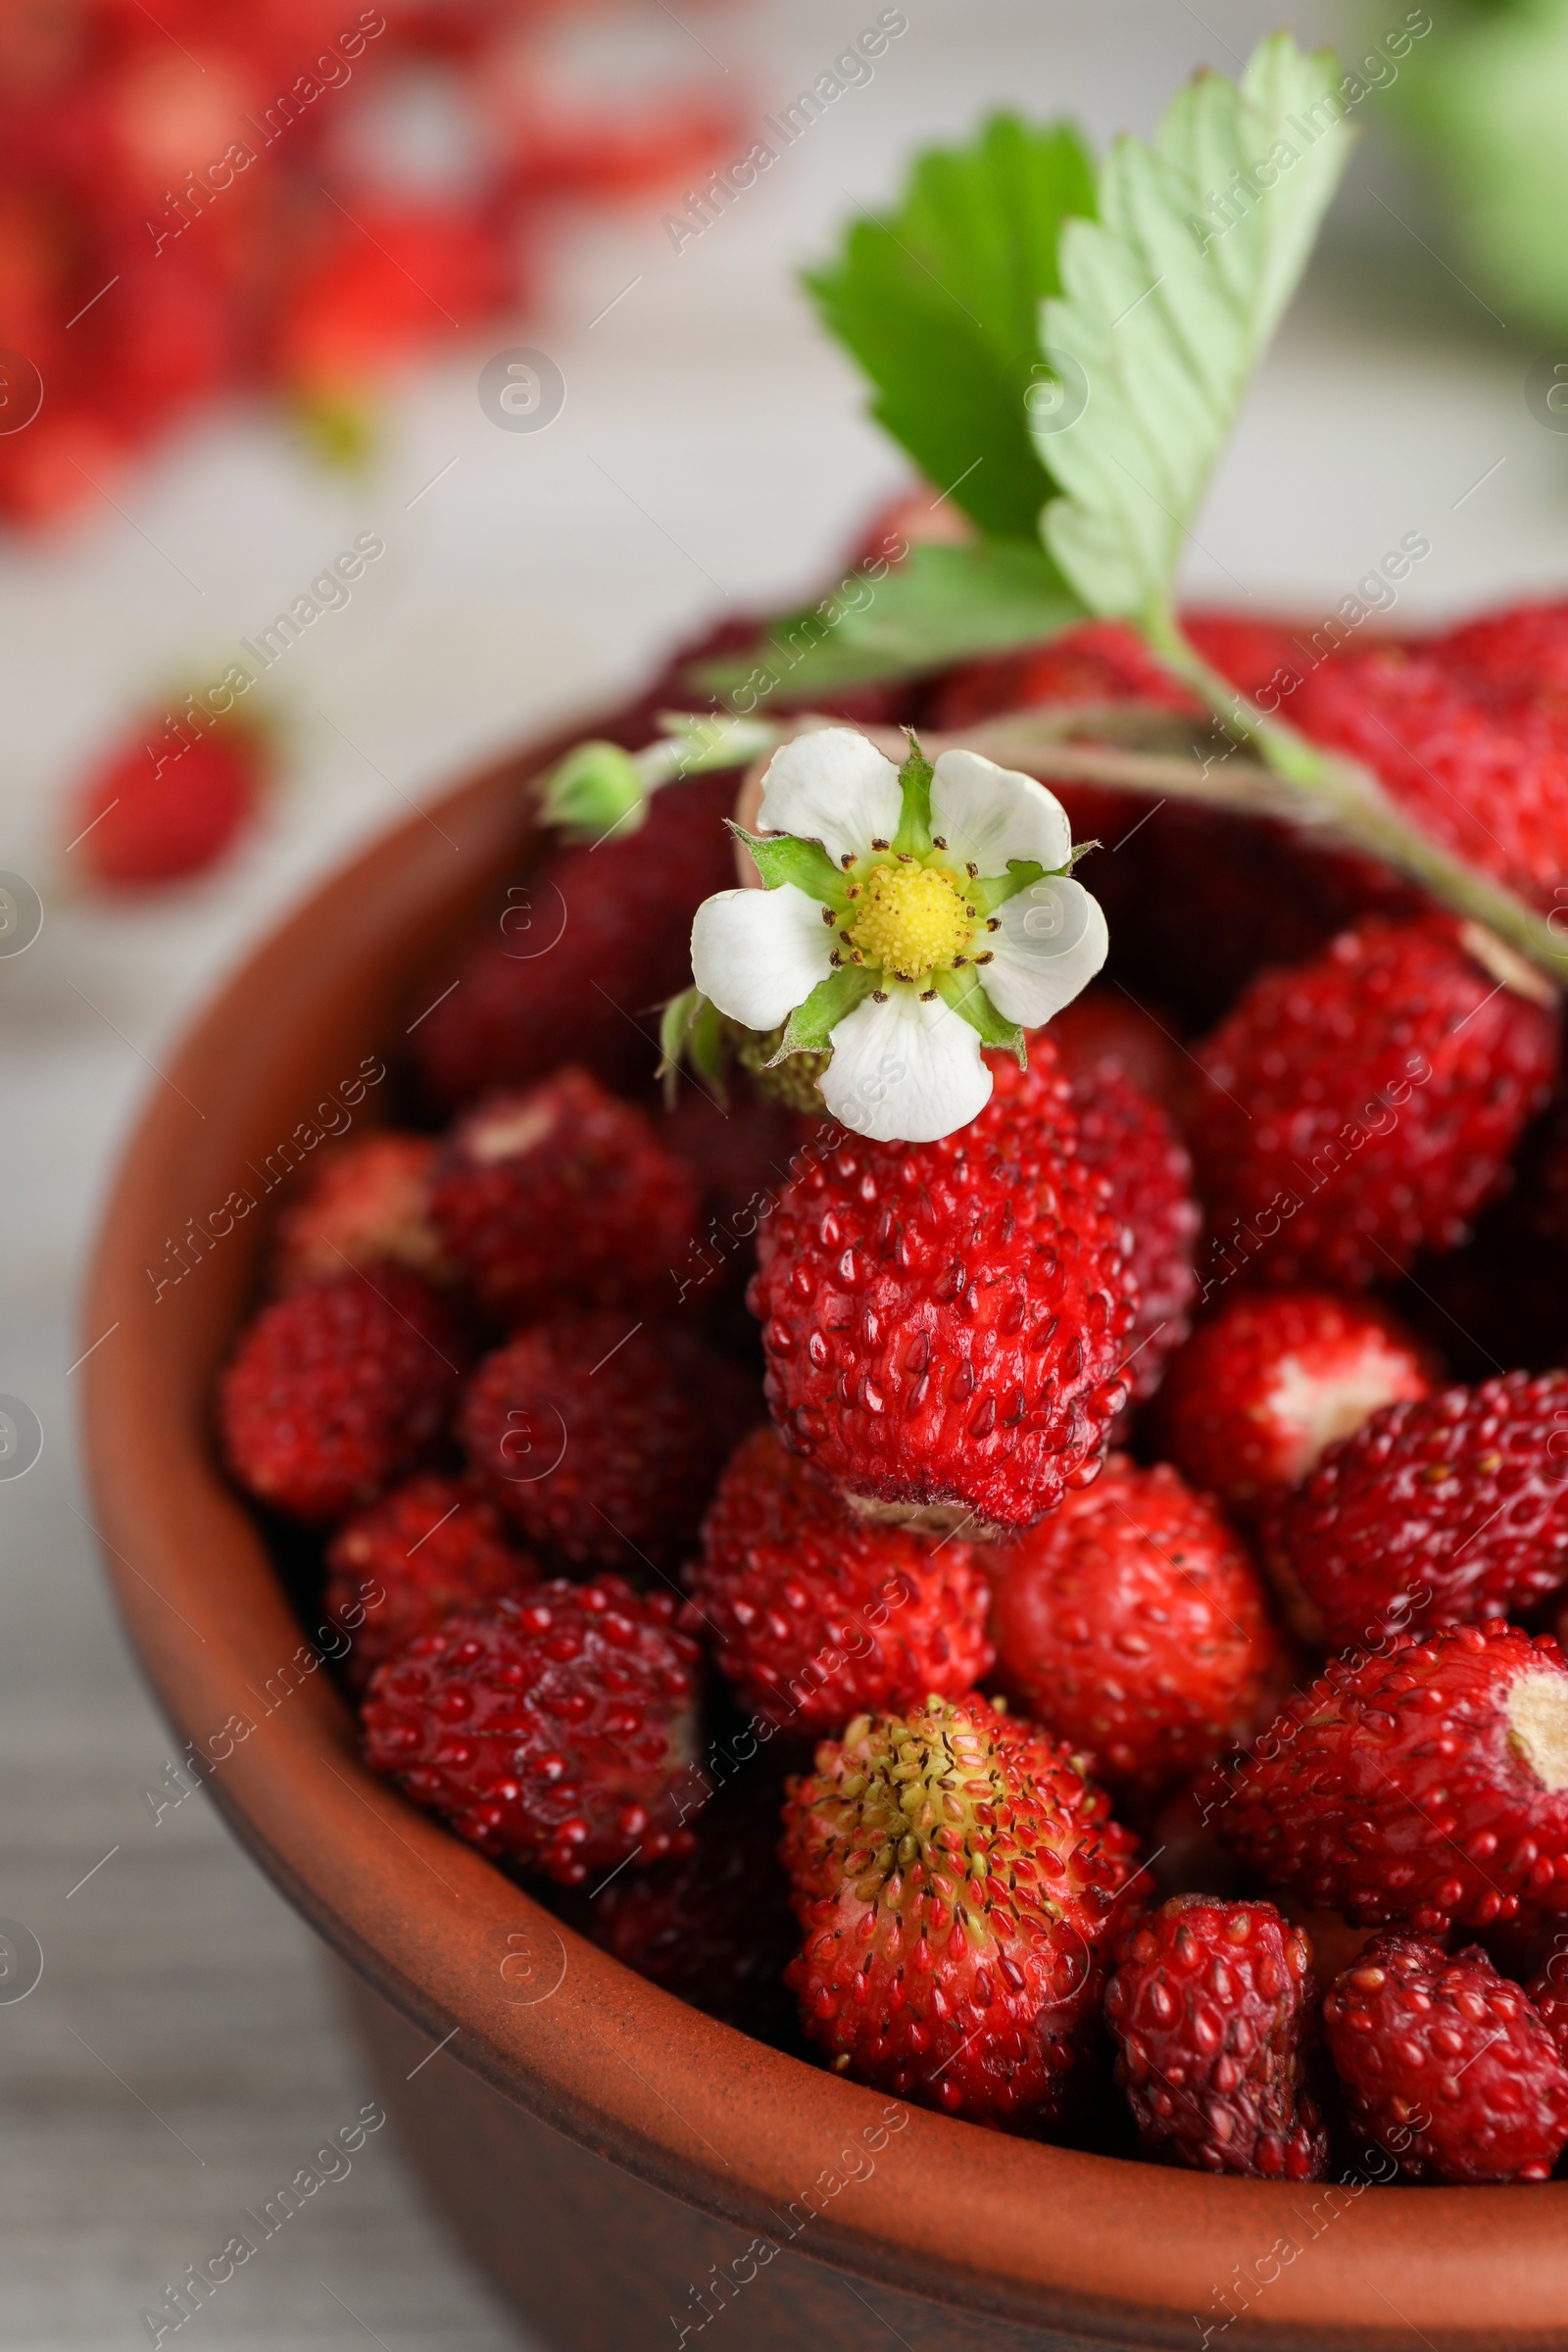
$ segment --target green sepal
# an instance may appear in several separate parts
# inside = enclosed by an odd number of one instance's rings
[[[727,1100],[725,1082],[730,1058],[728,1026],[718,1008],[694,986],[671,999],[663,1007],[660,1027],[661,1057],[656,1076],[662,1081],[666,1107],[673,1108],[681,1066],[686,1066],[705,1083],[722,1106]]]
[[[546,823],[595,841],[615,828],[626,834],[638,829],[646,818],[649,787],[636,760],[620,746],[607,741],[588,740],[573,747],[550,773],[542,788],[542,813]]]
[[[991,1003],[979,973],[971,965],[959,970],[950,969],[933,974],[935,985],[944,1002],[973,1028],[986,1046],[1013,1054],[1021,1069],[1027,1067],[1027,1035],[1018,1023],[1005,1021]]]
[[[831,1030],[857,1008],[878,985],[878,975],[859,965],[847,965],[829,974],[790,1015],[780,1045],[772,1058],[775,1063],[791,1054],[804,1052],[819,1052],[829,1049]]]
[[[934,772],[911,728],[908,733],[909,750],[899,771],[903,798],[901,819],[892,849],[920,857],[931,851],[931,787]]]
[[[1005,874],[972,880],[968,886],[969,901],[983,917],[1033,884],[1045,878],[1050,870],[1033,860],[1010,860]],[[1069,868],[1054,869],[1064,874]]]
[[[748,850],[765,886],[770,890],[789,882],[812,898],[838,908],[847,905],[844,875],[820,844],[786,835],[760,838],[731,820],[730,829]]]
[[[1046,878],[1070,878],[1080,859],[1102,845],[1097,838],[1073,845],[1065,863],[1058,868],[1048,869],[1034,860],[1010,859],[1004,875],[973,880],[968,887],[969,899],[981,915],[987,915],[1025,889]]]

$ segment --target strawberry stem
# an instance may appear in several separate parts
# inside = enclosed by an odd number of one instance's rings
[[[1357,762],[1323,752],[1287,723],[1268,715],[1201,659],[1168,612],[1152,615],[1145,629],[1158,658],[1208,704],[1229,734],[1253,748],[1294,800],[1298,820],[1328,822],[1349,843],[1415,880],[1448,908],[1485,926],[1545,974],[1559,990],[1568,987],[1568,941],[1559,941],[1548,920],[1511,890],[1444,849],[1396,809],[1374,775]]]

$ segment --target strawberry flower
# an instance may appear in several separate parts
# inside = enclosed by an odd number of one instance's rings
[[[698,992],[721,1012],[755,1031],[784,1030],[774,1060],[799,1052],[830,1052],[819,1085],[830,1115],[853,1130],[880,1141],[931,1142],[968,1123],[986,1104],[993,1082],[982,1045],[1025,1054],[1024,1030],[1048,1023],[1101,969],[1109,944],[1102,909],[1070,873],[1074,856],[1067,813],[1044,784],[963,749],[943,752],[932,766],[913,743],[901,768],[855,728],[833,727],[803,734],[777,751],[764,776],[760,817],[768,839],[738,828],[766,887],[726,890],[702,904],[692,927],[692,967]]]

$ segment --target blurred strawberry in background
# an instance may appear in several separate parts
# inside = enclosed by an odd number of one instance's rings
[[[231,715],[204,734],[192,725],[187,736],[170,735],[165,714],[156,713],[128,729],[122,742],[86,774],[68,806],[69,858],[77,883],[119,896],[188,879],[220,862],[248,831],[270,768],[270,748],[263,730],[247,718]]]
[[[228,0],[167,0],[155,16],[133,0],[0,0],[0,366],[9,384],[30,365],[44,385],[36,416],[10,393],[0,413],[0,518],[35,524],[68,510],[197,403],[238,389],[271,391],[295,407],[328,456],[363,449],[387,373],[446,339],[474,336],[529,300],[540,247],[563,205],[619,201],[705,170],[734,130],[733,117],[697,93],[655,92],[636,117],[574,104],[555,64],[560,35],[590,12],[568,0],[274,0],[241,11]]]

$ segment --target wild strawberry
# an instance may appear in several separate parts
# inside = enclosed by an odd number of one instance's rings
[[[1095,1474],[1105,1432],[1127,1394],[1119,1375],[1135,1300],[1117,1231],[1105,1212],[1105,1187],[1078,1155],[1069,1093],[1047,1035],[1033,1039],[1027,1078],[999,1062],[992,1101],[969,1126],[932,1145],[878,1144],[848,1135],[793,1178],[759,1237],[759,1266],[748,1299],[763,1327],[768,1400],[784,1443],[846,1494],[911,1511],[1014,1528],[1028,1525]]]
[[[449,1136],[434,1174],[429,1212],[444,1247],[487,1310],[508,1323],[534,1318],[558,1303],[587,1306],[674,1304],[678,1276],[697,1224],[699,1193],[689,1170],[663,1148],[646,1111],[611,1097],[586,1070],[569,1066],[528,1092],[495,1095],[459,1120]]]
[[[719,1467],[756,1410],[749,1382],[684,1325],[628,1324],[628,1309],[564,1314],[520,1333],[482,1361],[463,1398],[459,1427],[468,1459],[490,1499],[530,1538],[574,1562],[626,1566],[640,1555],[662,1567],[675,1564],[695,1534]]]
[[[690,1854],[646,1869],[622,1870],[595,1895],[585,1924],[592,1940],[622,1963],[707,2014],[760,2038],[780,2043],[795,2038],[795,2005],[783,1977],[798,1944],[786,1875],[778,1859],[780,1786],[759,1761],[748,1768],[764,1785],[755,1788],[744,1778],[730,1784],[688,1819],[694,1840]]]
[[[1568,1939],[1560,1932],[1530,1977],[1526,1989],[1561,2059],[1568,2065]]]
[[[806,1946],[788,1971],[807,2035],[840,2070],[905,2097],[1000,2128],[1052,2128],[1067,2113],[1082,2076],[1110,1942],[1132,1889],[1132,1842],[1064,1748],[976,1697],[855,1721],[840,1740],[821,1743],[813,1776],[790,1784],[783,1851]]]
[[[1198,1289],[1194,1252],[1202,1215],[1192,1194],[1192,1162],[1171,1118],[1107,1057],[1071,1075],[1071,1102],[1077,1120],[1079,1157],[1108,1183],[1107,1210],[1130,1237],[1129,1265],[1138,1302],[1127,1342],[1125,1363],[1133,1402],[1147,1398],[1160,1386],[1168,1360],[1191,1329],[1189,1312]]]
[[[1317,2180],[1328,2168],[1328,2134],[1304,2078],[1302,2045],[1317,1999],[1310,1942],[1269,1903],[1230,1901],[1196,1894],[1175,1896],[1125,1932],[1105,1995],[1106,2015],[1119,2046],[1115,2078],[1126,2091],[1146,2150],[1192,2168],[1263,2179]]]
[[[394,1261],[435,1281],[447,1279],[451,1270],[442,1260],[441,1241],[429,1219],[430,1179],[438,1147],[434,1138],[387,1130],[343,1144],[323,1159],[280,1213],[274,1233],[271,1281],[279,1293],[309,1282],[334,1279],[350,1268]]]
[[[345,1671],[353,1688],[362,1688],[375,1667],[450,1616],[515,1592],[537,1580],[538,1564],[509,1542],[497,1513],[465,1481],[421,1472],[343,1523],[329,1544],[323,1608],[354,1637]]]
[[[1502,698],[1544,703],[1560,710],[1568,696],[1568,605],[1560,601],[1517,606],[1482,615],[1427,643],[1423,650],[1446,669]]]
[[[1530,1377],[1522,1373],[1386,1406],[1330,1449],[1302,1488],[1279,1499],[1268,1515],[1264,1539],[1267,1560],[1297,1603],[1300,1630],[1333,1649],[1375,1641],[1382,1631],[1452,1626],[1521,1612],[1568,1581],[1568,1372]]]
[[[367,1760],[418,1804],[444,1817],[455,1832],[494,1857],[517,1861],[570,1886],[635,1858],[646,1864],[690,1849],[691,1832],[680,1826],[696,1749],[697,1648],[674,1625],[675,1601],[667,1594],[639,1595],[617,1577],[578,1586],[560,1581],[447,1620],[377,1670],[363,1707]]]
[[[1555,1641],[1495,1621],[1416,1638],[1392,1637],[1381,1650],[1332,1661],[1310,1689],[1294,1696],[1250,1753],[1216,1769],[1207,1792],[1221,1836],[1267,1886],[1294,1889],[1312,1905],[1340,1910],[1355,1925],[1406,1924],[1428,1934],[1568,1910],[1568,1667]]]
[[[384,1266],[301,1288],[263,1311],[248,1327],[219,1385],[219,1418],[224,1455],[233,1476],[255,1498],[303,1520],[327,1522],[370,1500],[390,1483],[429,1459],[445,1433],[461,1371],[461,1347],[440,1295],[401,1267]]]
[[[999,1682],[1030,1717],[1086,1756],[1087,1769],[1108,1784],[1134,1783],[1149,1793],[1194,1772],[1250,1729],[1282,1659],[1256,1571],[1212,1502],[1189,1490],[1167,1464],[1146,1470],[1114,1455],[1091,1489],[1067,1494],[1056,1511],[1008,1544],[987,1546],[979,1556],[995,1584],[992,1619]]]
[[[779,1725],[811,1737],[838,1732],[854,1714],[914,1704],[927,1695],[955,1696],[969,1690],[989,1671],[994,1653],[985,1630],[989,1589],[966,1544],[951,1538],[941,1542],[858,1515],[782,1448],[772,1429],[763,1425],[744,1440],[724,1471],[704,1524],[701,1555],[688,1573],[688,1590],[712,1638],[717,1662],[746,1705]]]
[[[1251,1512],[1269,1492],[1306,1478],[1332,1443],[1352,1433],[1382,1405],[1426,1396],[1431,1385],[1426,1354],[1387,1311],[1353,1299],[1302,1289],[1238,1296],[1220,1306],[1173,1359],[1160,1396],[1159,1418],[1164,1446],[1187,1477],[1239,1511]]]
[[[182,746],[165,740],[165,720],[161,713],[86,778],[74,798],[68,819],[70,853],[78,871],[105,892],[135,891],[183,880],[208,870],[227,854],[254,818],[263,766],[258,735],[248,727],[224,726]]]
[[[654,794],[644,825],[595,844],[555,850],[529,879],[513,884],[492,932],[464,958],[449,994],[432,981],[412,1012],[414,1049],[424,1082],[437,1102],[453,1105],[500,1085],[529,1085],[550,1075],[561,1063],[563,1045],[607,1084],[631,1087],[650,1080],[660,1056],[656,1007],[689,983],[691,919],[703,899],[735,883],[733,841],[724,823],[734,805],[734,774],[690,779]]]
[[[1328,2043],[1345,2089],[1349,2130],[1364,2148],[1392,2156],[1405,2180],[1459,2183],[1547,2180],[1568,2138],[1568,2068],[1526,1992],[1497,1973],[1478,1945],[1449,1956],[1430,1937],[1390,1931],[1373,1937],[1328,1991],[1322,2009]]]
[[[1390,796],[1431,835],[1458,857],[1547,906],[1568,866],[1568,735],[1560,701],[1554,707],[1497,690],[1493,680],[1517,673],[1501,646],[1489,658],[1478,634],[1466,631],[1472,651],[1469,671],[1453,659],[1454,639],[1418,647],[1348,652],[1312,673],[1291,705],[1290,715],[1314,741],[1358,759],[1379,778]],[[1494,670],[1491,679],[1474,665],[1479,659]]]
[[[1200,1053],[1207,1078],[1190,1130],[1201,1195],[1210,1211],[1213,1261],[1223,1275],[1247,1264],[1276,1283],[1313,1280],[1359,1286],[1405,1271],[1419,1249],[1455,1249],[1482,1203],[1506,1182],[1508,1155],[1548,1094],[1558,1053],[1556,1014],[1499,982],[1500,973],[1469,953],[1475,930],[1434,914],[1396,925],[1373,919],[1342,935],[1314,961],[1255,979]]]

